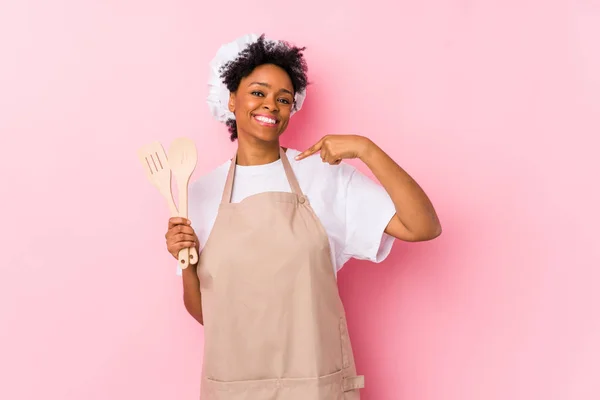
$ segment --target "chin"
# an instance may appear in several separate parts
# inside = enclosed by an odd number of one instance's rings
[[[251,136],[260,141],[267,142],[272,142],[277,141],[283,132],[276,131],[272,130],[268,131],[263,131],[260,130],[252,132]]]
[[[254,126],[247,130],[240,130],[238,126],[238,135],[240,131],[248,132],[246,133],[246,137],[247,136],[261,142],[272,142],[277,141],[281,135],[285,130],[280,127],[274,128],[267,128],[258,126],[258,127]]]

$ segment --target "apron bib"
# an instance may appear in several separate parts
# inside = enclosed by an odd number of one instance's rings
[[[292,192],[266,192],[253,195],[238,203],[231,203],[237,157],[232,160],[215,224],[201,254],[197,268],[202,298],[205,340],[200,400],[359,400],[359,389],[364,387],[364,376],[357,376],[343,305],[339,296],[327,234],[302,192],[284,151],[280,148],[280,156]]]

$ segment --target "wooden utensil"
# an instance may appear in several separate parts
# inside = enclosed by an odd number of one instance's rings
[[[158,142],[153,142],[142,147],[138,151],[138,157],[143,166],[147,176],[151,183],[156,187],[166,200],[172,217],[178,217],[179,213],[172,196],[171,185],[171,172],[163,146]],[[185,260],[180,260],[180,268],[185,269],[190,264]]]
[[[193,141],[189,138],[181,137],[173,140],[169,148],[168,157],[169,166],[176,180],[179,194],[178,197],[179,205],[178,203],[179,217],[188,218],[188,187],[190,178],[195,168],[197,161],[197,151]],[[196,264],[198,261],[198,255],[194,247],[180,250],[179,260],[189,256],[189,264]]]

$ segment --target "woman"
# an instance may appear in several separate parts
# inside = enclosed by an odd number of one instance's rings
[[[176,258],[180,249],[195,246],[201,256],[198,265],[183,270],[184,302],[187,310],[206,329],[201,400],[271,399],[304,400],[359,399],[359,390],[365,383],[356,373],[343,307],[338,292],[335,274],[350,257],[380,262],[389,254],[393,240],[420,241],[433,239],[442,233],[437,216],[428,198],[415,181],[380,148],[366,137],[353,135],[327,135],[304,152],[280,148],[279,139],[286,129],[292,115],[301,108],[307,84],[307,69],[301,48],[250,34],[222,47],[214,60],[209,101],[213,115],[228,125],[232,140],[239,141],[234,158],[194,182],[190,189],[190,220],[171,218],[166,236],[168,251]],[[381,182],[381,187],[341,160],[359,157]]]

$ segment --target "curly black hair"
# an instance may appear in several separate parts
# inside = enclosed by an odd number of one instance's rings
[[[261,65],[268,64],[273,64],[285,70],[291,79],[293,87],[295,93],[305,90],[308,84],[307,73],[308,69],[303,54],[305,47],[300,48],[292,45],[284,41],[275,41],[265,40],[265,36],[263,33],[256,42],[250,44],[240,53],[236,59],[227,63],[220,68],[220,76],[226,86],[230,92],[236,92],[242,79],[250,75],[255,68]],[[226,123],[229,129],[231,141],[235,141],[238,137],[237,130],[237,125],[235,119],[229,119]]]

